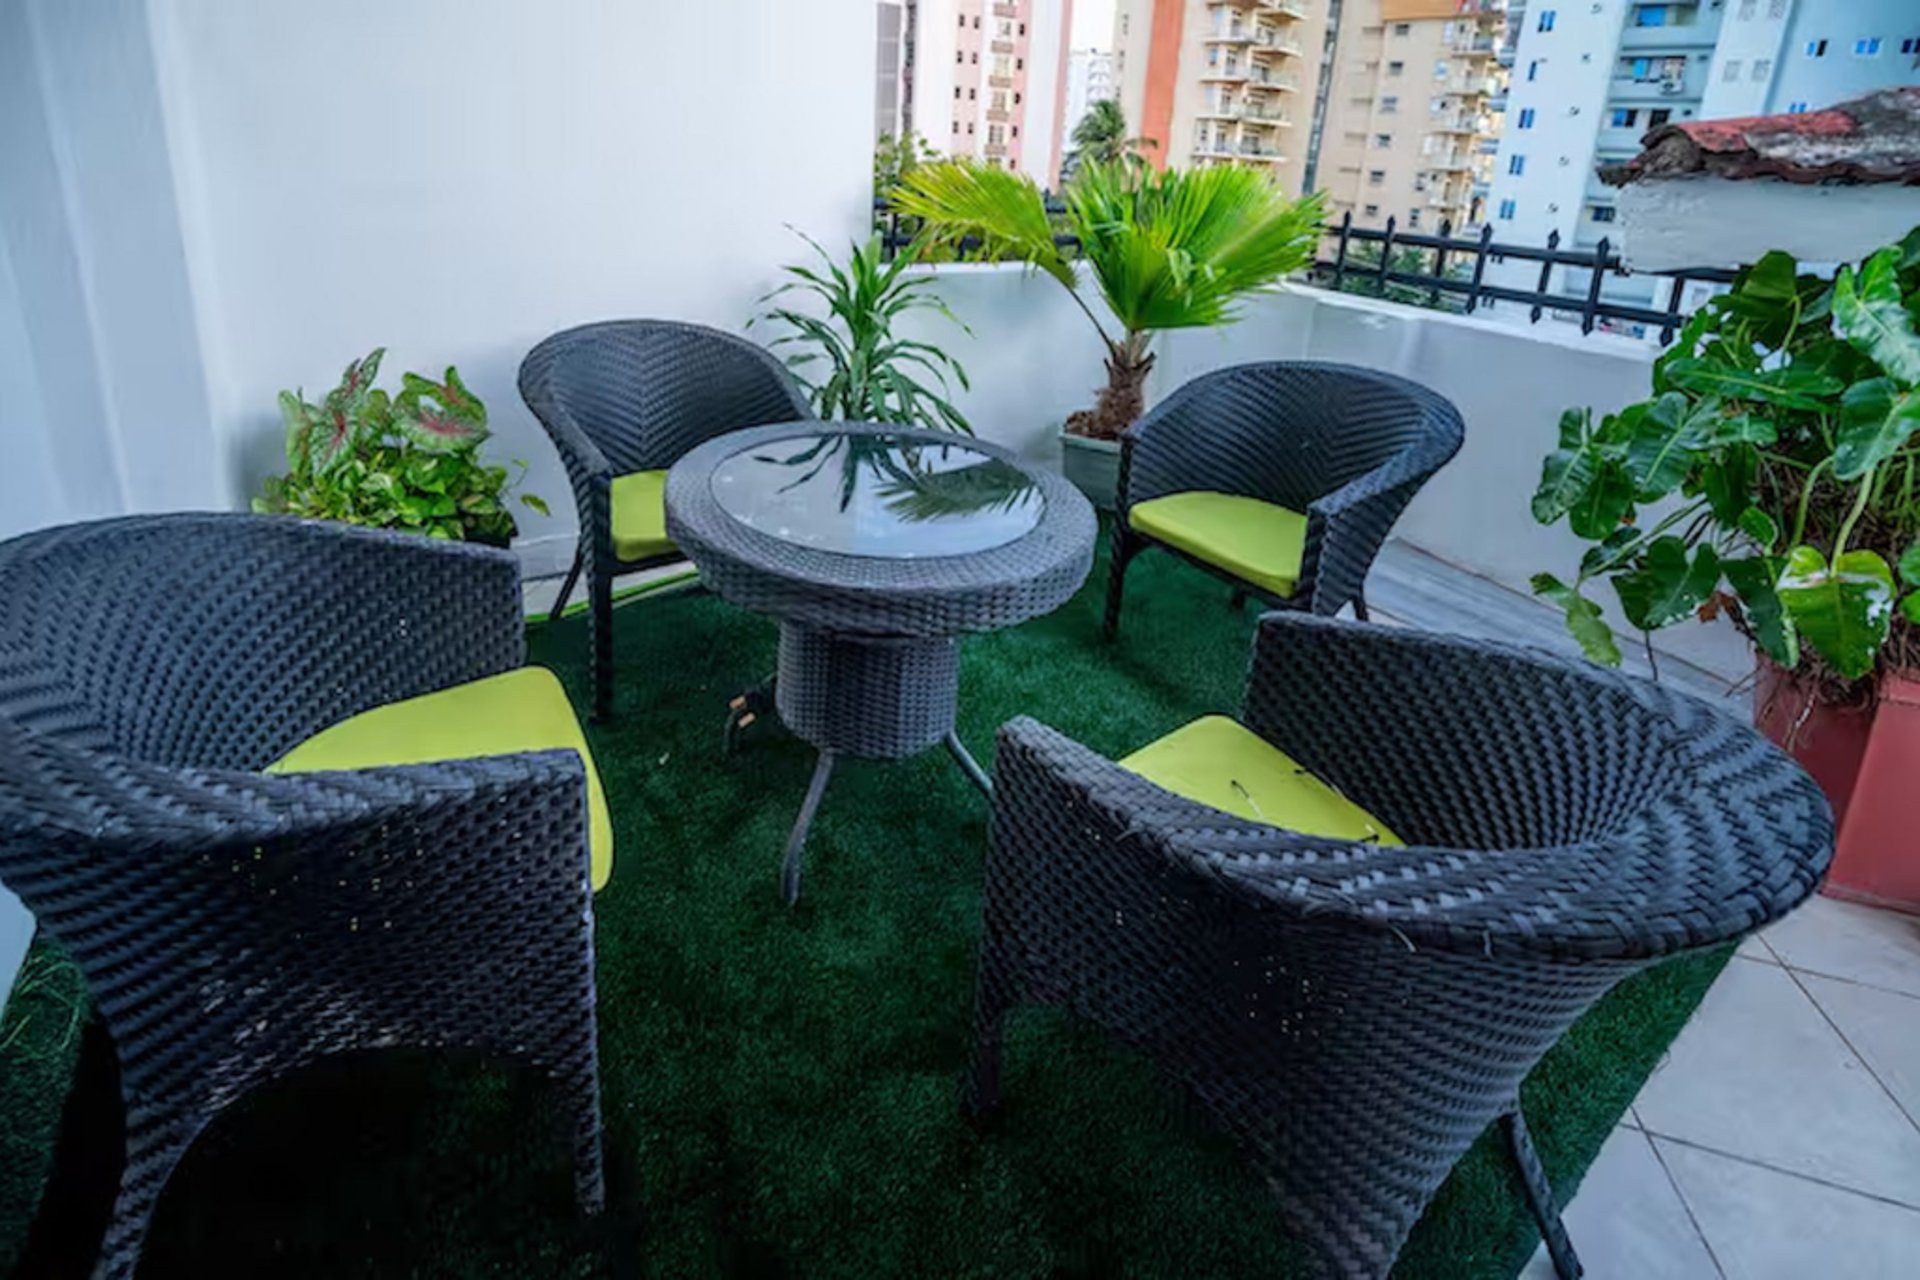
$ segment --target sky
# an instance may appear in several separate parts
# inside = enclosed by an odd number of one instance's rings
[[[1075,0],[1072,21],[1071,47],[1108,49],[1112,47],[1115,0]]]

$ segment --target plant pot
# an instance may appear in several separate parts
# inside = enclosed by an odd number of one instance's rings
[[[1916,831],[1906,790],[1920,774],[1920,675],[1888,675],[1881,679],[1875,704],[1862,708],[1810,702],[1789,674],[1763,660],[1755,686],[1755,724],[1806,768],[1823,790],[1834,812],[1837,851],[1822,891],[1829,896],[1920,913],[1920,831]]]
[[[1063,430],[1061,434],[1063,473],[1089,500],[1099,511],[1112,511],[1117,503],[1121,446],[1119,441],[1101,439],[1070,433]]]

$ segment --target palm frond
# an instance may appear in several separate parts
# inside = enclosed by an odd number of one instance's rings
[[[968,237],[978,237],[987,256],[1017,259],[1042,270],[1071,289],[1075,283],[1072,264],[1054,241],[1054,231],[1046,211],[1044,194],[1030,178],[1016,172],[994,168],[969,160],[950,160],[918,167],[904,177],[893,198],[894,207],[901,213],[921,219],[926,233],[939,241],[955,242]]]

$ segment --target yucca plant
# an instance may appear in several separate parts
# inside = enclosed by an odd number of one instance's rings
[[[936,282],[932,276],[908,274],[918,257],[910,245],[885,262],[878,236],[852,246],[844,269],[819,244],[801,235],[820,260],[820,269],[796,264],[781,268],[791,279],[758,300],[762,307],[793,293],[812,295],[825,315],[783,305],[770,307],[747,323],[771,322],[790,330],[769,344],[773,349],[799,347],[785,357],[822,419],[908,424],[972,435],[972,428],[950,399],[953,385],[968,389],[968,378],[961,364],[932,343],[899,337],[892,329],[899,317],[917,311],[931,311],[970,333],[933,290]]]
[[[1070,433],[1112,439],[1141,415],[1144,383],[1153,363],[1151,336],[1161,330],[1219,325],[1236,320],[1241,299],[1311,262],[1322,214],[1319,195],[1290,200],[1262,172],[1236,167],[1157,172],[1126,163],[1084,165],[1064,193],[1067,222],[1101,296],[1121,329],[1114,334],[1086,302],[1074,261],[1054,237],[1042,191],[1029,178],[970,161],[956,160],[918,167],[904,176],[894,204],[902,213],[923,219],[924,235],[940,243],[977,237],[985,258],[1024,261],[1060,281],[1095,326],[1107,350],[1107,382],[1093,406],[1068,418]]]

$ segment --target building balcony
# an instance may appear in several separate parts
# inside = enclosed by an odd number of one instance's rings
[[[1464,172],[1471,168],[1471,162],[1468,156],[1461,154],[1440,154],[1423,157],[1420,162],[1420,167],[1433,172],[1447,173]]]
[[[1695,23],[1694,24],[1645,27],[1626,25],[1621,30],[1618,48],[1624,54],[1657,56],[1661,53],[1696,53],[1703,49],[1710,49],[1717,44],[1720,29],[1717,24]]]
[[[1455,134],[1473,134],[1479,131],[1483,123],[1479,117],[1460,113],[1444,113],[1437,116],[1430,116],[1427,122],[1427,131],[1432,133]]]
[[[1199,78],[1203,81],[1218,82],[1235,82],[1248,80],[1250,74],[1248,65],[1244,63],[1223,63],[1218,65],[1210,65],[1202,67]]]
[[[1252,44],[1255,39],[1255,31],[1249,27],[1235,27],[1227,28],[1216,28],[1209,31],[1204,37],[1205,43],[1218,44]]]
[[[1247,80],[1249,89],[1271,90],[1282,93],[1293,93],[1298,91],[1299,85],[1298,76],[1291,72],[1283,72],[1275,71],[1263,65],[1256,65]]]

